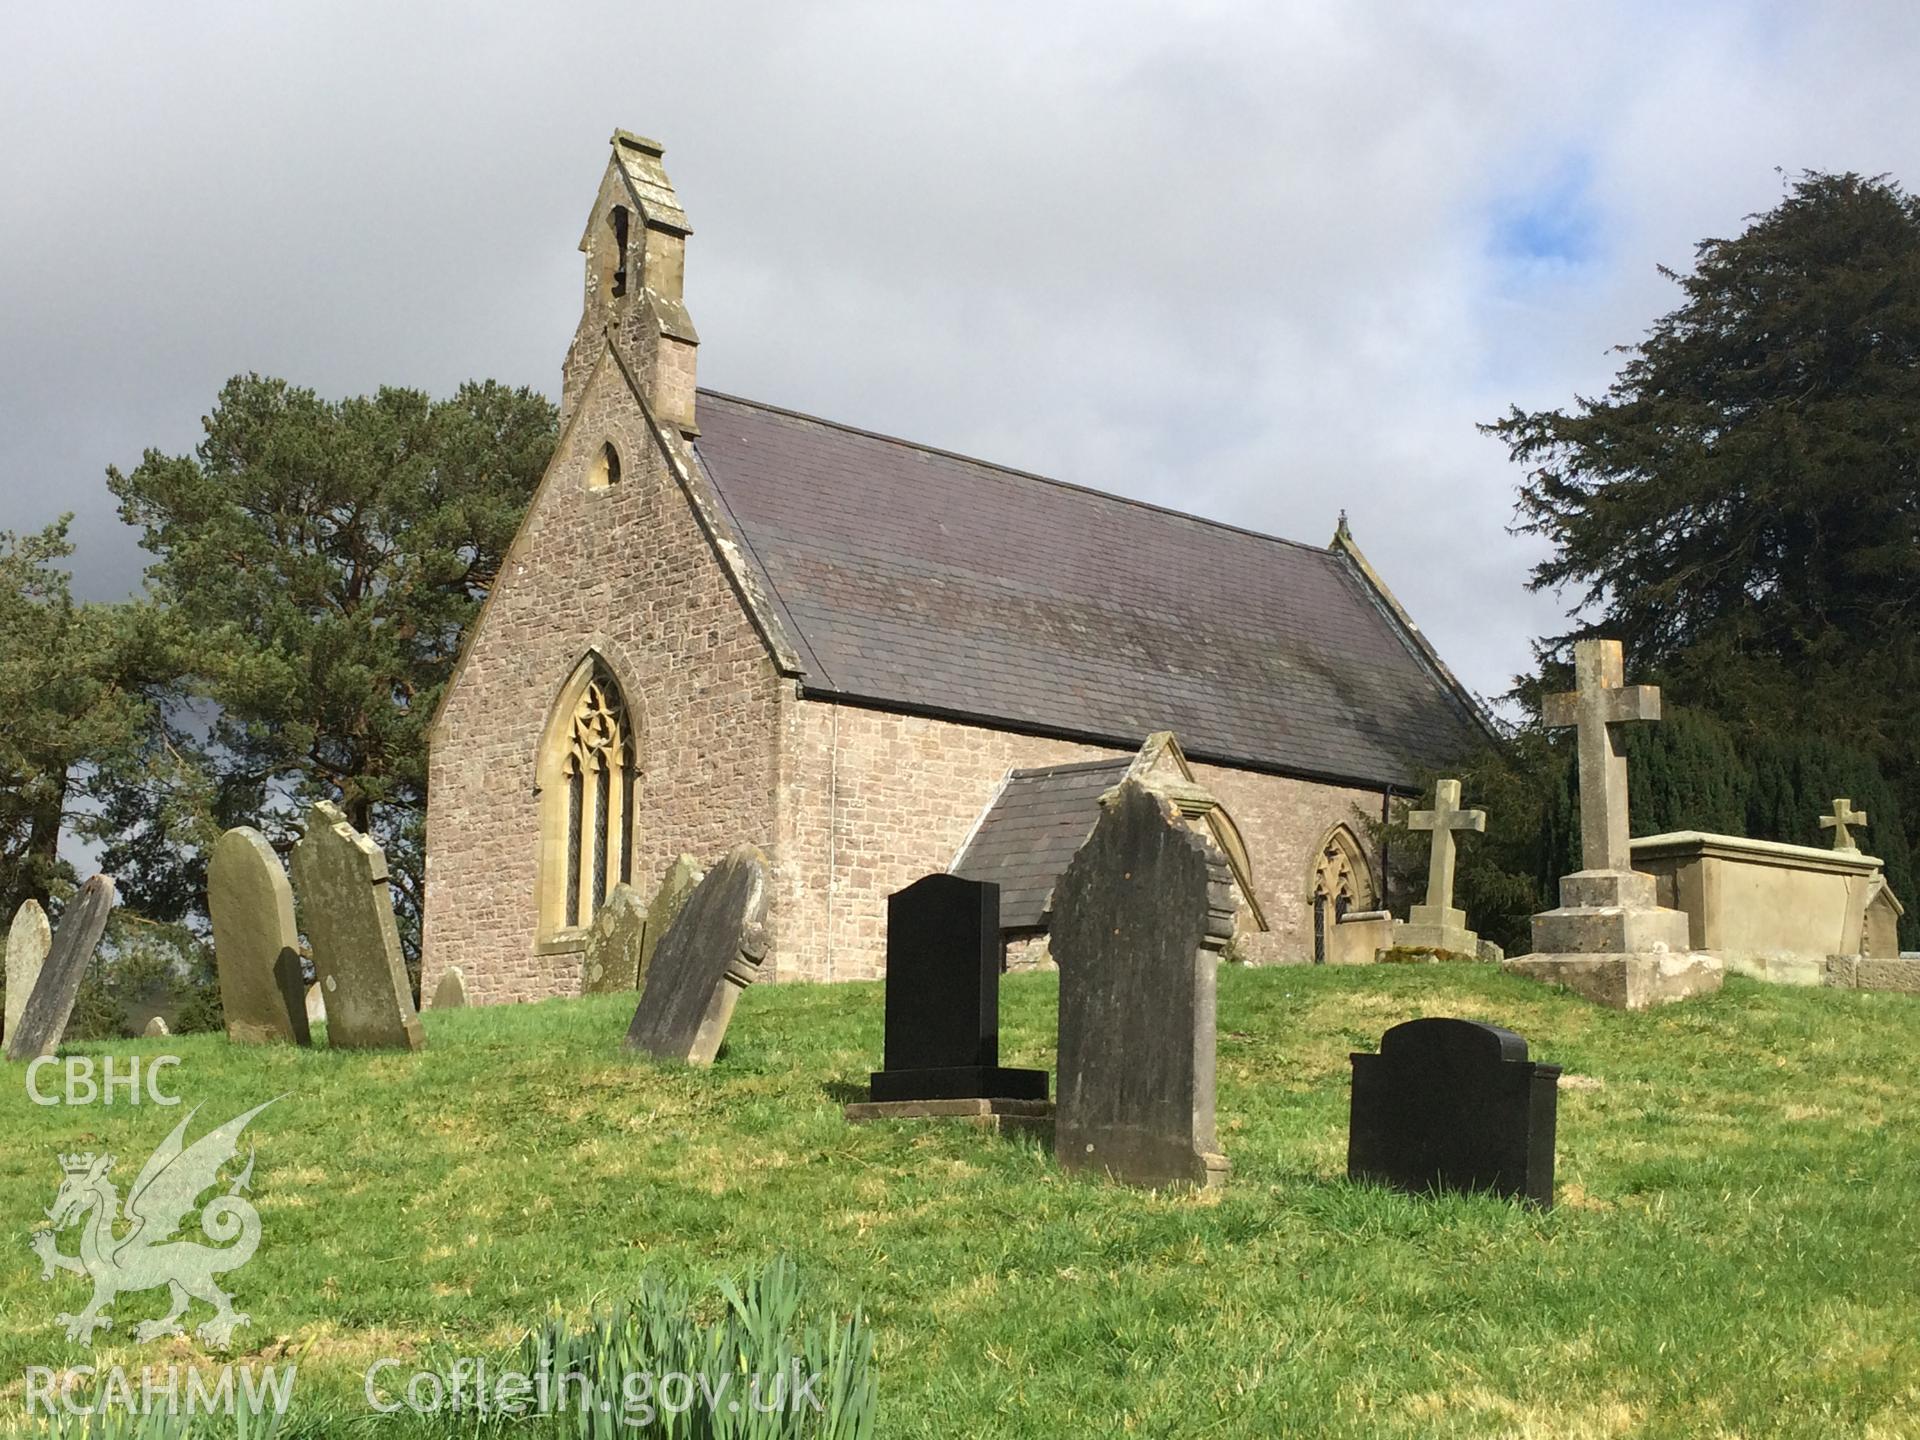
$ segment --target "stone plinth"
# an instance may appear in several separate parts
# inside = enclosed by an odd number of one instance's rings
[[[1693,950],[1686,913],[1657,905],[1657,885],[1653,876],[1629,871],[1581,871],[1562,878],[1560,908],[1532,917],[1533,953],[1502,962],[1508,972],[1563,985],[1588,998],[1615,1008],[1638,1010],[1719,990],[1725,972],[1717,956]]]
[[[1898,952],[1878,934],[1869,937],[1868,908],[1884,890],[1879,860],[1854,850],[1834,850],[1694,832],[1676,832],[1633,841],[1635,866],[1654,877],[1659,902],[1686,913],[1689,947],[1719,954],[1728,970],[1777,983],[1820,986],[1828,957],[1870,954],[1869,939],[1885,949],[1884,959]]]
[[[1468,927],[1465,912],[1459,908],[1416,905],[1410,907],[1408,921],[1393,925],[1391,945],[1398,948],[1436,950],[1472,957],[1479,956],[1481,943],[1478,934]]]

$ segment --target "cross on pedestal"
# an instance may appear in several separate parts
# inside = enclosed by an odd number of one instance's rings
[[[1455,831],[1484,832],[1486,818],[1484,811],[1460,809],[1461,785],[1457,779],[1441,779],[1436,784],[1433,810],[1410,812],[1408,819],[1410,829],[1432,831],[1426,906],[1436,912],[1444,912],[1452,908],[1456,858]]]
[[[1631,871],[1627,769],[1620,724],[1661,719],[1661,698],[1658,686],[1623,686],[1623,653],[1620,641],[1595,639],[1575,643],[1576,690],[1547,697],[1542,715],[1546,725],[1556,728],[1577,727],[1577,742],[1583,869],[1587,871]]]
[[[1868,828],[1869,821],[1866,813],[1854,809],[1850,798],[1838,798],[1833,801],[1833,814],[1820,817],[1820,827],[1834,831],[1833,848],[1837,851],[1857,851],[1858,847],[1853,840],[1850,831],[1851,827]]]

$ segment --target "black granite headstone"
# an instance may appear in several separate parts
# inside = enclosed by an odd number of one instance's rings
[[[21,1015],[16,1033],[6,1036],[6,1058],[17,1061],[53,1054],[63,1039],[86,967],[100,940],[116,898],[115,881],[108,875],[96,875],[81,885],[63,913],[35,986]]]
[[[998,1066],[998,985],[1002,966],[998,885],[936,873],[888,896],[884,1069],[871,1075],[870,1091],[873,1102],[975,1099],[1046,1100],[1048,1072]]]
[[[1385,1032],[1379,1054],[1353,1053],[1348,1177],[1373,1180],[1408,1191],[1486,1191],[1551,1207],[1559,1066],[1528,1061],[1526,1040],[1504,1028],[1460,1019],[1430,1018],[1406,1022]]]

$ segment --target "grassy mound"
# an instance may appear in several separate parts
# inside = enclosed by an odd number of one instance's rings
[[[882,995],[879,985],[756,987],[744,996],[718,1064],[704,1073],[623,1054],[630,996],[426,1015],[431,1047],[421,1057],[235,1048],[216,1036],[122,1043],[77,1053],[181,1057],[163,1085],[202,1109],[192,1134],[284,1094],[254,1125],[260,1252],[226,1283],[252,1318],[231,1358],[297,1365],[299,1417],[364,1416],[363,1375],[376,1360],[507,1354],[556,1306],[577,1314],[636,1293],[647,1275],[702,1289],[790,1254],[821,1312],[864,1310],[875,1337],[880,1436],[1283,1435],[1913,1434],[1920,1414],[1920,1283],[1915,1270],[1920,999],[1729,984],[1722,996],[1631,1017],[1477,966],[1223,971],[1220,998],[1219,1128],[1234,1174],[1224,1193],[1157,1195],[1062,1176],[1034,1143],[921,1124],[847,1126],[840,1114],[880,1055]],[[1398,1021],[1426,1013],[1489,1019],[1525,1034],[1536,1058],[1562,1063],[1558,1208],[1546,1216],[1485,1199],[1416,1200],[1344,1181],[1348,1057]],[[34,1106],[13,1066],[0,1140],[0,1407],[17,1414],[26,1366],[217,1364],[193,1338],[134,1345],[130,1325],[165,1310],[162,1291],[126,1295],[93,1350],[67,1343],[53,1317],[86,1301],[78,1276],[43,1284],[28,1238],[58,1189],[60,1152],[112,1150],[122,1188],[186,1109]],[[1003,1064],[1052,1066],[1054,978],[1019,974],[1003,986]]]

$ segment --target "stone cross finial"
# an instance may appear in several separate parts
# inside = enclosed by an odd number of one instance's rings
[[[1661,695],[1657,686],[1625,686],[1622,644],[1616,640],[1592,639],[1575,643],[1576,690],[1547,697],[1542,714],[1546,725],[1556,728],[1577,727],[1577,739],[1583,869],[1587,871],[1631,871],[1627,770],[1620,724],[1661,719]]]
[[[1865,828],[1870,824],[1866,812],[1855,810],[1850,798],[1838,798],[1833,801],[1833,814],[1820,817],[1820,827],[1834,831],[1833,848],[1837,851],[1857,851],[1858,847],[1851,835],[1851,826]]]
[[[1484,832],[1486,817],[1484,811],[1460,809],[1461,785],[1457,779],[1441,779],[1436,784],[1433,810],[1410,812],[1408,819],[1410,829],[1432,831],[1426,905],[1437,912],[1452,908],[1456,858],[1455,830]]]

